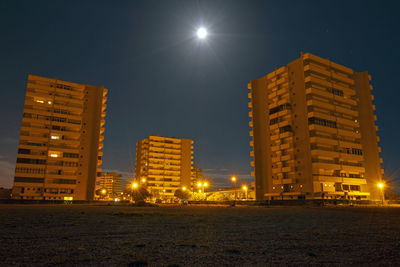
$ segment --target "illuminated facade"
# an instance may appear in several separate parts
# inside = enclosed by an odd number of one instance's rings
[[[112,198],[118,195],[122,192],[122,175],[118,174],[114,172],[105,172],[107,173],[102,173],[99,180],[99,189],[106,189],[106,194],[108,198]]]
[[[107,88],[80,84],[42,77],[30,74],[28,78],[16,165],[12,195],[15,199],[60,200],[66,199],[83,200],[90,200],[94,199],[94,193],[97,173],[101,172],[100,166],[102,162],[103,133],[104,131]]]
[[[191,182],[191,172],[193,161],[193,141],[189,139],[184,139],[156,136],[151,136],[138,142],[137,141],[136,154],[135,179],[141,182],[143,186],[147,186],[147,188],[154,198],[165,199],[169,199],[173,198],[175,191],[183,187],[190,188]],[[143,184],[142,180],[146,181]]]
[[[249,98],[251,137],[250,146],[254,149],[250,152],[253,159],[251,166],[255,168],[252,174],[255,178],[256,196],[257,200],[272,199],[334,198],[339,199],[364,199],[379,200],[380,196],[377,183],[381,182],[383,173],[381,166],[382,160],[379,156],[380,149],[378,145],[379,139],[376,133],[373,99],[370,75],[366,72],[358,72],[330,61],[305,52],[301,57],[257,80],[252,80],[249,84]]]

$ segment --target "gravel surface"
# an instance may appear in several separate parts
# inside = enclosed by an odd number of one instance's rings
[[[47,266],[51,265],[84,266],[255,266],[278,265],[379,265],[388,264],[400,266],[400,208],[378,207],[235,207],[213,206],[181,206],[143,207],[96,205],[75,205],[0,205],[0,266]]]

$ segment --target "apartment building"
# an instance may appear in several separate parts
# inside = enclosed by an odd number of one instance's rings
[[[193,161],[193,140],[187,139],[163,137],[152,135],[147,138],[137,142],[136,153],[135,180],[140,181],[140,186],[146,186],[148,190],[154,198],[166,200],[172,199],[176,190],[184,187],[189,189],[191,185],[191,172]]]
[[[100,177],[98,177],[99,187],[100,190],[105,189],[106,191],[106,197],[109,198],[113,198],[120,194],[122,191],[122,175],[114,172],[104,172],[106,173],[102,173]]]
[[[379,156],[380,149],[375,122],[372,88],[370,83],[371,77],[367,72],[356,72],[349,68],[308,53],[302,53],[301,57],[257,80],[251,80],[248,86],[249,91],[250,124],[251,150],[253,173],[257,200],[274,199],[304,199],[321,198],[344,199],[362,199],[379,200],[381,194],[377,185],[382,180],[383,170],[381,166],[382,160]]]
[[[191,179],[191,185],[190,189],[193,193],[197,188],[198,190],[197,186],[198,182],[203,182],[204,177],[203,176],[202,170],[196,166],[192,166]]]
[[[55,200],[90,200],[94,198],[97,174],[102,172],[99,167],[102,163],[103,134],[104,130],[107,88],[75,83],[29,74],[28,78],[15,172],[12,197],[16,199]]]

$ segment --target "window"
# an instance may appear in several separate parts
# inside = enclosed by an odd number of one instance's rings
[[[79,156],[79,154],[73,153],[63,153],[63,157],[68,158],[78,158]]]
[[[353,191],[360,191],[360,185],[350,185],[350,190]]]
[[[53,134],[51,134],[51,139],[54,140],[59,140],[63,138],[61,138],[62,136],[61,135]]]
[[[290,104],[286,103],[284,104],[283,104],[269,110],[269,114],[271,115],[278,112],[288,109],[292,108],[291,107]]]
[[[335,121],[328,120],[315,117],[312,117],[308,119],[309,125],[314,124],[328,127],[333,128],[337,128],[337,125]]]
[[[271,125],[275,124],[279,122],[279,118],[275,118],[270,120],[270,125]]]
[[[337,95],[343,97],[344,95],[343,91],[338,89],[332,88],[332,94]]]
[[[14,182],[29,183],[42,183],[44,182],[44,178],[25,177],[15,177],[14,180]]]
[[[287,126],[281,127],[279,128],[279,132],[282,133],[288,132],[292,132],[292,129],[290,125],[285,125]]]
[[[46,164],[46,160],[40,159],[33,159],[21,158],[17,158],[17,163],[30,164]]]
[[[18,154],[30,154],[30,149],[18,149]]]
[[[53,184],[76,184],[76,180],[74,179],[54,179],[53,182]]]
[[[56,151],[48,151],[48,155],[53,158],[57,158],[62,156],[62,152]]]
[[[360,149],[352,148],[352,154],[357,155],[362,155],[362,150]]]

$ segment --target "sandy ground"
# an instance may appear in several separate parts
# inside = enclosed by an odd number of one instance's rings
[[[50,265],[89,266],[233,266],[300,265],[318,264],[329,265],[375,265],[390,264],[400,266],[400,208],[364,207],[210,207],[203,206],[165,207],[146,207],[79,205],[0,205],[0,265],[46,266]]]

